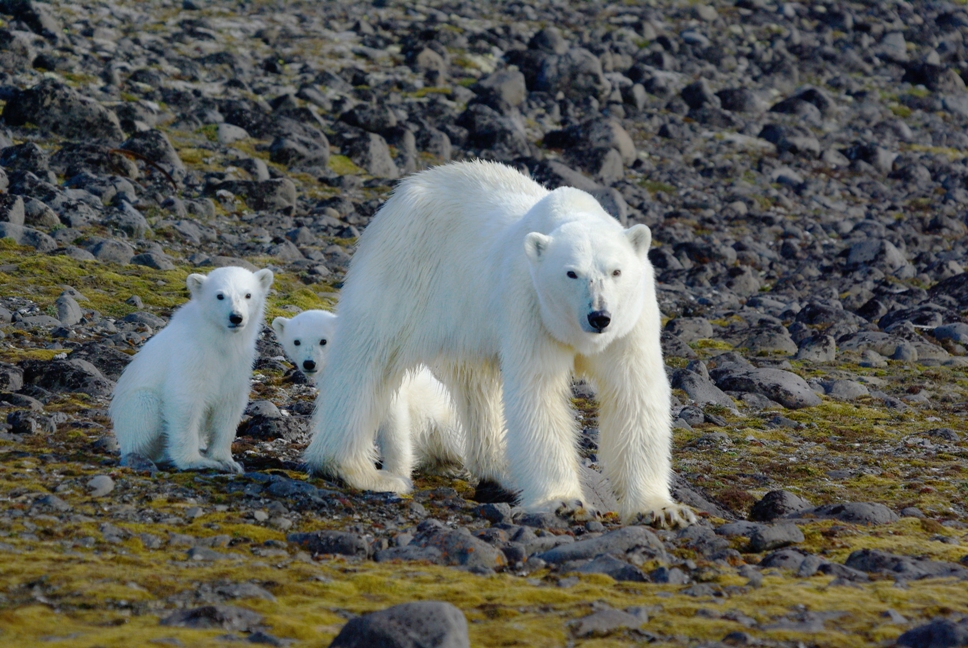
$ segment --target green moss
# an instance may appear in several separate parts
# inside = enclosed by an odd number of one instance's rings
[[[203,136],[211,142],[217,142],[218,138],[218,124],[210,124],[200,128],[195,131],[197,135],[198,134]]]
[[[906,106],[899,104],[890,104],[889,107],[892,113],[899,117],[904,118],[910,117],[912,110]]]
[[[331,155],[329,160],[328,167],[333,171],[339,175],[360,175],[365,172],[346,156],[340,155]]]
[[[700,339],[689,344],[690,347],[694,349],[711,350],[731,351],[734,347],[725,341],[709,339]]]
[[[652,193],[660,192],[672,195],[677,193],[676,188],[672,185],[662,182],[647,180],[643,180],[639,184]]]

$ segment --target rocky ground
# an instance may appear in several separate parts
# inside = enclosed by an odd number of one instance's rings
[[[0,642],[19,646],[229,645],[233,642],[322,647],[346,625],[342,645],[417,618],[443,636],[468,633],[473,646],[757,645],[769,646],[968,645],[968,372],[968,173],[967,10],[944,2],[795,3],[739,2],[362,2],[106,0],[89,3],[0,0]],[[356,239],[399,177],[428,166],[477,156],[508,162],[550,185],[588,189],[622,223],[647,223],[653,232],[667,365],[674,390],[676,495],[702,512],[701,524],[678,532],[620,525],[615,518],[525,516],[504,503],[479,504],[463,475],[419,476],[413,498],[356,492],[305,475],[299,464],[315,393],[266,331],[235,453],[250,471],[240,476],[170,472],[146,462],[120,462],[105,411],[114,382],[135,350],[186,300],[185,275],[229,263],[276,270],[269,317],[333,305]],[[575,387],[589,493],[608,498],[596,472],[595,397],[583,384]],[[396,603],[445,600],[460,609],[433,606],[359,618]]]

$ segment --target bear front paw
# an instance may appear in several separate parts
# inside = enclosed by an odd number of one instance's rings
[[[698,518],[690,507],[676,503],[670,503],[638,514],[635,518],[636,522],[642,523],[659,528],[675,528],[686,527],[696,523]]]
[[[244,473],[244,467],[239,462],[229,459],[231,460],[222,460],[218,461],[219,466],[215,469],[221,472],[228,473],[240,474]]]

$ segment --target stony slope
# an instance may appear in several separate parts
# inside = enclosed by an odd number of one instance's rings
[[[913,2],[782,4],[745,0],[736,3],[452,2],[51,2],[0,0],[0,460],[0,639],[11,645],[224,645],[242,638],[277,645],[326,645],[353,616],[409,600],[446,599],[465,612],[473,646],[522,645],[893,645],[933,645],[915,628],[942,617],[951,637],[966,636],[968,396],[968,241],[967,12],[960,4]],[[683,531],[620,530],[616,520],[524,516],[504,505],[478,505],[462,475],[421,476],[412,499],[353,492],[305,475],[298,464],[315,393],[266,332],[235,454],[251,471],[242,477],[166,472],[146,463],[120,467],[105,411],[111,388],[129,358],[184,299],[187,273],[233,262],[277,270],[269,316],[334,305],[354,243],[399,176],[432,165],[476,156],[508,162],[551,186],[574,185],[592,192],[617,219],[652,227],[668,369],[675,392],[677,496],[703,511],[702,525]],[[575,391],[590,489],[597,490],[594,394],[580,384]]]

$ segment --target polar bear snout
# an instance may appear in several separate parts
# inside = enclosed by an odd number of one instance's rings
[[[302,362],[302,366],[303,370],[309,372],[315,372],[317,364],[314,360],[309,359]]]
[[[240,313],[236,312],[232,312],[229,316],[230,328],[240,328],[244,321],[244,316]]]
[[[611,321],[611,314],[606,310],[597,310],[592,312],[587,315],[588,324],[597,332],[601,333],[608,327]]]

